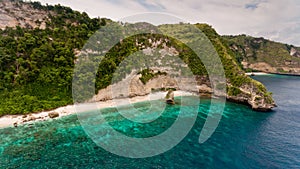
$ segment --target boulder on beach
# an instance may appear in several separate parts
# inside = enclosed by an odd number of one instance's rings
[[[27,117],[23,116],[22,119],[23,117],[22,122],[23,123],[30,122],[31,121],[35,121],[37,118],[34,116],[30,114],[31,115],[25,116]]]
[[[52,112],[48,113],[48,115],[50,118],[54,118],[59,117],[59,113],[55,112]]]

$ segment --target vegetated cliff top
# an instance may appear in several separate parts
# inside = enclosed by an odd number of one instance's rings
[[[34,8],[35,3],[15,1],[12,2],[7,0],[0,3],[11,4],[21,3],[28,7],[22,12],[29,15],[33,8],[42,13],[47,12],[45,28],[30,26],[23,27],[16,22],[12,22],[18,25],[5,25],[3,29],[0,29],[0,100],[3,100],[0,104],[0,115],[11,114],[19,114],[33,112],[50,109],[72,103],[72,93],[71,89],[72,81],[72,75],[74,66],[75,52],[82,48],[87,39],[97,30],[111,20],[96,18],[92,19],[85,13],[81,13],[77,11],[73,11],[71,8],[58,5],[52,6],[42,6],[38,3]],[[35,19],[41,19],[46,15],[43,15]]]
[[[5,25],[5,29],[0,30],[0,42],[1,46],[0,55],[0,101],[0,116],[6,114],[20,114],[40,111],[57,107],[72,103],[72,80],[74,67],[77,57],[76,52],[82,48],[87,40],[102,26],[109,24],[118,24],[108,19],[89,18],[87,14],[74,11],[70,8],[58,5],[52,6],[43,6],[38,3],[11,1],[0,1],[8,6],[13,6],[19,3],[24,5],[19,5],[18,9],[24,9],[23,14],[4,13],[18,21],[15,17],[21,15],[36,15],[29,12],[34,11],[43,15],[36,18],[27,18],[28,24],[22,24],[15,22],[11,25]],[[233,52],[212,27],[206,24],[196,24],[196,27],[203,31],[212,43],[219,55],[224,67],[227,80],[227,90],[228,97],[232,100],[248,104],[258,110],[269,110],[274,105],[274,101],[263,85],[255,81],[244,75],[244,71],[240,68]],[[155,38],[162,38],[161,35],[141,34],[124,40],[120,39],[120,43],[115,48],[111,49],[99,67],[95,84],[96,89],[102,89],[108,86],[111,82],[112,77],[117,65],[123,60],[125,56],[153,45],[149,40],[155,41]],[[203,65],[200,61],[195,60],[195,55],[185,46],[169,38],[172,43],[168,43],[170,49],[177,47],[178,55],[189,65],[191,69],[196,75],[203,76],[207,75]],[[161,25],[160,28],[172,32],[179,26],[178,25]],[[177,31],[178,34],[189,34],[189,29]],[[44,19],[44,22],[39,25],[37,20]],[[139,44],[143,43],[145,45],[135,45],[138,39]],[[147,26],[145,22],[137,26]]]
[[[81,22],[80,18],[88,17],[87,13],[83,12],[82,13],[75,11],[68,7],[62,6],[60,4],[56,5],[43,5],[39,2],[25,2],[21,0],[0,0],[0,29],[5,29],[6,27],[10,27],[14,28],[14,27],[18,26],[22,28],[32,29],[37,28],[41,29],[45,29],[47,24],[57,22],[52,20],[53,18],[58,17],[65,22],[73,24],[73,25],[80,24]],[[78,18],[75,17],[78,16]]]
[[[265,39],[261,37],[257,38],[245,35],[240,35],[236,36],[223,36],[226,42],[235,53],[237,59],[244,69],[248,71],[261,71],[273,73],[300,74],[300,48],[295,46],[281,43]]]

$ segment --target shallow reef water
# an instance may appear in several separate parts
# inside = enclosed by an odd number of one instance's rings
[[[167,152],[152,157],[142,158],[126,158],[110,153],[93,142],[81,125],[76,115],[72,115],[53,120],[26,125],[15,128],[8,128],[0,129],[0,168],[115,168],[240,168],[300,168],[300,77],[295,77],[271,75],[253,77],[266,85],[268,89],[272,91],[278,107],[273,112],[265,113],[260,113],[253,111],[247,106],[227,102],[219,125],[211,137],[201,145],[198,141],[201,130],[205,122],[212,101],[208,99],[200,99],[197,118],[192,128],[186,137],[177,145]],[[110,108],[103,110],[107,123],[119,132],[130,137],[140,138],[151,137],[162,133],[174,124],[180,112],[180,106],[191,106],[189,105],[180,105],[181,98],[176,98],[177,106],[167,105],[160,117],[149,123],[143,123],[133,122],[121,116],[116,108]],[[147,112],[149,105],[154,101],[137,103],[133,106],[138,110]],[[190,118],[188,114],[183,118]],[[99,129],[104,126],[98,124]]]

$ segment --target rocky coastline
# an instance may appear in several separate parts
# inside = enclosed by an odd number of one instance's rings
[[[184,89],[180,88],[178,83],[178,79],[171,78],[167,76],[163,75],[154,78],[145,84],[142,83],[139,79],[139,75],[132,75],[118,83],[111,85],[106,88],[101,90],[90,100],[85,103],[81,103],[83,107],[89,107],[88,104],[96,103],[99,109],[118,106],[123,103],[125,104],[145,101],[148,100],[166,99],[168,89],[178,90],[174,92],[176,96],[192,95],[210,97],[218,97],[213,92],[209,79],[206,77],[197,78],[196,83],[192,83],[192,79],[180,79],[186,84],[191,84],[191,86],[185,85]],[[38,121],[43,121],[65,116],[72,114],[77,113],[73,105],[69,105],[52,110],[25,115],[8,115],[0,118],[0,128],[5,127],[16,127],[20,125],[32,123]],[[240,93],[233,95],[226,94],[226,100],[232,102],[247,105],[256,111],[263,112],[270,112],[276,105],[273,100],[271,102],[254,86],[244,85],[239,88]],[[85,108],[81,111],[86,111],[90,110],[89,108]],[[124,88],[128,84],[128,88]],[[116,99],[118,104],[116,106]],[[130,102],[127,102],[129,98]]]
[[[131,103],[129,104],[151,100],[158,100],[160,99],[164,101],[166,96],[167,92],[155,92],[150,94],[128,98],[117,98],[103,101],[91,102],[82,103],[74,105],[69,105],[57,108],[53,110],[39,112],[37,113],[32,113],[24,115],[8,115],[1,117],[0,118],[0,128],[13,127],[17,127],[21,125],[32,125],[32,123],[37,122],[55,119],[74,114],[89,111],[94,110],[96,104],[98,110],[99,109],[121,106],[122,103]],[[175,97],[182,96],[191,96],[196,94],[182,91],[175,91],[174,94]]]
[[[118,83],[111,85],[104,89],[100,90],[98,94],[94,96],[91,101],[95,102],[99,101],[103,101],[117,98],[121,96],[126,97],[143,96],[149,94],[154,90],[165,90],[169,88],[177,90],[181,90],[201,96],[214,97],[218,97],[218,95],[214,94],[208,77],[204,76],[200,77],[196,77],[196,81],[193,81],[193,79],[177,79],[171,78],[167,76],[159,76],[152,79],[148,82],[146,84],[142,84],[139,79],[140,76],[132,74],[133,75],[129,76],[124,80]],[[233,102],[243,104],[250,106],[254,110],[260,112],[268,112],[272,110],[276,105],[271,96],[267,95],[268,91],[261,91],[260,87],[264,85],[258,82],[253,80],[251,83],[243,85],[237,89],[240,92],[237,94],[231,94],[227,92],[226,97],[227,100]],[[177,84],[181,80],[182,85]],[[124,93],[124,86],[129,86],[126,88]],[[233,87],[229,82],[227,85]],[[180,87],[184,85],[184,89]],[[111,92],[114,95],[110,95]]]

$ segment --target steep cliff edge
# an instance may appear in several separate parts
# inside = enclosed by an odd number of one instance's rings
[[[140,79],[141,75],[130,75],[125,79],[118,83],[110,85],[107,87],[98,91],[98,93],[92,98],[91,102],[100,101],[104,101],[114,99],[139,96],[144,96],[149,94],[153,92],[161,91],[165,91],[170,88],[176,90],[180,90],[180,86],[177,84],[178,79],[175,79],[168,76],[162,75],[156,77],[150,80],[145,84],[142,83]],[[237,88],[233,86],[229,83],[228,86],[229,91],[226,97],[229,101],[235,102],[248,105],[254,110],[259,111],[269,111],[276,106],[271,96],[271,93],[267,92],[262,84],[256,81],[252,81],[241,86],[242,87]],[[197,94],[200,96],[211,96],[213,89],[212,91],[211,85],[208,78],[205,79],[198,77],[197,84],[196,86],[190,87],[190,90],[186,90],[184,91]],[[193,81],[193,79],[185,79],[187,83]],[[126,88],[123,87],[126,86]]]
[[[220,36],[216,32],[216,31],[209,26],[204,24],[200,25],[196,25],[205,33],[212,42],[218,53],[222,61],[224,68],[227,80],[227,96],[226,96],[228,100],[249,105],[256,111],[270,111],[276,105],[272,97],[272,93],[268,92],[264,85],[257,81],[245,75],[245,73],[240,66],[237,59],[236,59],[234,51],[231,50],[228,43]]]
[[[49,15],[50,15],[56,14],[55,13],[54,11],[49,11],[46,7],[42,6],[39,2],[35,2],[27,3],[20,1],[19,1],[4,0],[0,1],[0,29],[4,29],[7,27],[13,27],[18,26],[22,28],[36,28],[45,29],[46,27],[46,22],[50,22]]]
[[[213,28],[206,24],[196,24],[196,27],[203,31],[209,39],[216,50],[222,62],[226,79],[226,83],[227,89],[226,98],[231,101],[248,105],[254,110],[259,111],[269,111],[276,106],[271,93],[269,93],[263,84],[245,75],[245,72],[240,67],[238,63],[235,59],[235,56],[233,52],[229,47],[215,31]],[[175,72],[170,71],[165,75],[151,78],[146,83],[142,83],[141,79],[141,75],[133,72],[120,82],[105,87],[92,99],[95,101],[105,100],[114,98],[112,96],[108,96],[109,91],[113,91],[116,98],[120,96],[129,97],[133,96],[144,95],[151,93],[151,91],[159,90],[163,88],[172,88],[182,90],[177,82],[180,81],[185,81],[185,84],[192,84],[193,79],[179,80],[169,75]],[[170,52],[157,52],[166,55],[178,56],[183,60],[193,60],[190,58],[193,54],[186,48],[183,49],[177,46],[172,39],[157,40],[154,38],[142,36],[143,37],[135,37],[135,41],[140,41],[142,39],[147,42],[152,42],[150,43],[145,43],[141,42],[142,47],[151,51],[160,47],[155,45],[161,42],[170,42],[167,44],[162,43],[164,50]],[[210,80],[202,62],[197,63],[197,67],[191,67],[192,62],[186,62],[195,76],[196,85],[189,87],[185,91],[193,92],[202,95],[209,95],[213,94],[212,85]],[[161,25],[160,28],[166,31],[174,31],[181,26],[174,25]],[[125,95],[126,91],[119,93],[118,94],[127,83],[129,93]],[[143,53],[150,57],[154,57],[151,53]],[[187,31],[181,28],[178,32],[183,33]],[[182,58],[182,56],[187,56],[187,58]],[[161,69],[166,70],[166,67]]]
[[[259,71],[271,73],[285,74],[300,75],[300,48],[295,46],[276,42],[262,38],[257,38],[249,36],[243,35],[236,36],[224,36],[222,37],[233,51],[236,57],[240,64],[245,70],[249,72],[254,71]]]

